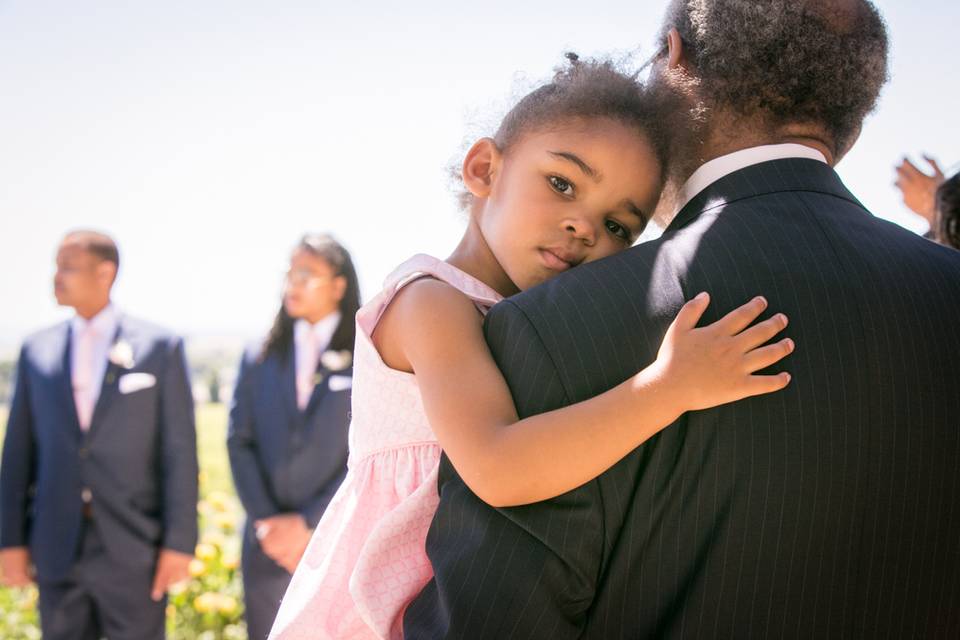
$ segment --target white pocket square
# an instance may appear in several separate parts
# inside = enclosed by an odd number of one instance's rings
[[[155,386],[156,382],[155,376],[148,373],[138,372],[123,375],[119,378],[118,387],[121,394],[128,394]]]
[[[331,375],[328,382],[330,391],[340,391],[352,388],[352,377],[343,375]]]

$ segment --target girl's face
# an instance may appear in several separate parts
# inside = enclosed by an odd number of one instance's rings
[[[650,143],[642,134],[618,122],[607,119],[576,120],[564,127],[525,134],[502,155],[490,139],[476,143],[465,161],[464,174],[467,185],[478,199],[474,208],[475,220],[484,239],[507,276],[522,291],[582,263],[600,259],[630,247],[643,230],[659,199],[661,168]],[[484,161],[483,143],[488,146],[489,162],[487,181],[478,187],[475,183],[485,167],[470,165]]]
[[[337,310],[346,289],[346,280],[342,275],[338,276],[332,266],[325,260],[304,249],[297,249],[291,256],[289,271],[286,273],[283,303],[288,314],[295,319],[306,319],[313,324]]]

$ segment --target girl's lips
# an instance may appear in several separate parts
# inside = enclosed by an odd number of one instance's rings
[[[564,271],[570,268],[572,265],[568,262],[562,259],[554,253],[545,249],[539,249],[540,256],[544,263],[549,269],[557,271]]]

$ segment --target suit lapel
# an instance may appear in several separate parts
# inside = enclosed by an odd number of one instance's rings
[[[279,383],[281,396],[283,399],[283,404],[291,420],[298,421],[302,418],[297,404],[296,377],[296,361],[292,345],[290,350],[285,357],[275,356],[280,375],[276,378]]]
[[[79,434],[83,433],[80,427],[74,396],[72,381],[72,332],[69,320],[64,325],[61,335],[62,339],[62,344],[60,361],[61,365],[57,384],[60,392],[61,400],[66,408],[66,412],[69,417],[69,428]]]
[[[328,380],[331,374],[328,370],[321,365],[318,365],[317,372],[314,378],[315,383],[309,400],[304,412],[305,417],[309,417],[315,410],[323,397],[329,389]]]

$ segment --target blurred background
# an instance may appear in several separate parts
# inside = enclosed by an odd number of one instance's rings
[[[229,600],[197,605],[195,599],[208,590],[229,597],[235,586],[231,537],[237,513],[223,450],[225,408],[242,346],[265,332],[278,305],[289,250],[304,231],[331,231],[353,254],[366,300],[395,265],[417,251],[446,256],[457,240],[465,219],[456,206],[448,170],[474,137],[488,134],[512,99],[548,77],[564,51],[642,58],[650,54],[664,2],[502,1],[478,3],[357,1],[350,3],[233,0],[101,1],[0,0],[0,300],[0,431],[18,346],[27,333],[70,316],[55,305],[51,291],[55,248],[66,231],[80,227],[106,231],[121,245],[121,268],[114,299],[122,310],[169,327],[187,337],[198,411],[208,528],[227,537],[209,540],[225,564],[217,586],[198,586],[184,606],[198,616],[186,637],[242,637],[241,626],[224,631],[239,614],[216,614]],[[922,234],[927,224],[904,207],[894,184],[894,166],[904,156],[935,155],[950,175],[960,160],[960,128],[954,124],[960,91],[954,77],[960,5],[924,0],[909,3],[879,0],[892,41],[891,79],[857,146],[838,167],[849,188],[876,214]],[[26,605],[0,593],[0,615]],[[26,624],[2,637],[34,637]],[[201,622],[212,606],[217,624]]]

